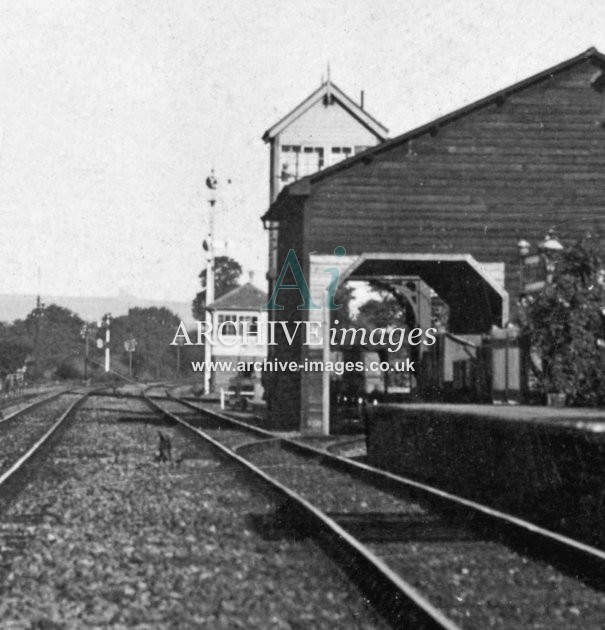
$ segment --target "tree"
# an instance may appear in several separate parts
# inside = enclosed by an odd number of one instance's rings
[[[216,256],[214,260],[215,292],[215,299],[220,297],[233,289],[238,287],[240,278],[242,274],[242,267],[238,262],[227,256]],[[205,315],[206,299],[206,268],[198,276],[201,282],[202,290],[197,293],[192,303],[192,312],[195,319],[199,320],[203,320]]]
[[[111,325],[111,348],[115,358],[120,358],[125,370],[128,363],[128,355],[124,347],[124,342],[128,339],[134,337],[136,341],[136,349],[132,356],[134,374],[140,376],[146,373],[156,378],[173,375],[176,361],[176,347],[169,345],[173,340],[180,323],[179,317],[168,309],[164,307],[157,307],[143,308],[137,307],[129,310],[128,315],[114,318]]]
[[[370,282],[370,286],[376,290],[383,296],[385,306],[388,306],[389,314],[400,319],[405,327],[405,321],[414,322],[414,314],[413,309],[408,299],[402,290],[389,282],[378,279],[374,279]]]
[[[396,328],[406,328],[408,320],[408,306],[403,295],[395,295],[392,288],[381,287],[379,291],[383,299],[370,299],[360,306],[355,322],[358,327],[364,327],[369,337],[374,329],[383,329],[389,333]],[[394,360],[399,360],[410,355],[410,349],[407,343],[404,343],[397,353],[393,353],[394,348],[387,345],[370,345],[377,354],[382,362],[390,362]],[[396,385],[409,385],[409,379],[408,374],[381,372],[385,393],[389,392],[389,387]]]
[[[26,359],[31,350],[30,346],[18,340],[9,338],[2,338],[0,341],[0,376],[11,373],[24,366]]]
[[[407,317],[398,301],[390,295],[386,295],[382,301],[374,299],[369,300],[360,306],[357,318],[357,323],[369,332],[376,328],[391,329],[395,327],[406,327]]]
[[[596,239],[588,235],[561,254],[551,283],[547,284],[540,294],[527,305],[523,323],[524,332],[533,353],[540,359],[532,365],[543,393],[563,393],[571,404],[595,405],[605,402],[605,355],[604,326],[605,286],[603,275],[603,264]]]
[[[335,321],[338,320],[338,326],[349,328],[354,325],[351,309],[351,303],[355,296],[355,289],[350,283],[343,283],[336,291],[334,297],[334,302],[336,305],[340,305],[340,308],[336,309],[331,312],[331,325],[335,327]]]
[[[80,330],[83,323],[82,319],[70,310],[54,304],[44,307],[37,307],[28,314],[25,320],[16,320],[8,329],[5,339],[10,340],[21,347],[30,349],[34,365],[34,369],[37,374],[57,370],[62,364],[72,362],[81,352]]]

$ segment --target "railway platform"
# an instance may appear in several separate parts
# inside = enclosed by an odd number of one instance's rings
[[[565,531],[582,529],[584,538],[600,544],[605,521],[604,496],[605,458],[605,409],[540,407],[536,406],[410,403],[381,405],[371,409],[367,423],[367,446],[369,463],[398,474],[415,478],[536,520],[549,527]]]

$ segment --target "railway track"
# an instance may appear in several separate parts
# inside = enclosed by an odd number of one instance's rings
[[[85,398],[87,394],[80,394],[66,390],[62,390],[46,395],[34,397],[34,400],[20,400],[8,406],[11,410],[0,418],[0,493],[3,485],[23,467],[44,445],[71,415],[75,409]]]
[[[68,391],[67,389],[62,389],[53,391],[46,393],[30,394],[8,399],[2,402],[0,406],[0,422],[11,418],[54,399]]]
[[[5,503],[26,481],[32,465],[43,454],[51,443],[66,427],[74,415],[76,410],[85,400],[90,393],[80,392],[59,391],[47,396],[40,397],[4,417],[0,422],[0,502]]]
[[[184,419],[175,412],[175,407],[184,404],[176,400],[162,400],[145,398],[152,407],[203,439],[232,461],[254,475],[255,480],[261,482],[282,501],[285,507],[282,511],[290,525],[309,533],[320,540],[350,573],[357,577],[357,582],[363,581],[363,587],[386,618],[398,628],[407,623],[417,630],[432,629],[458,630],[458,626],[449,620],[436,608],[337,523],[308,501],[207,433],[193,426],[191,417]],[[275,441],[275,437],[261,430],[253,431],[268,441]],[[194,404],[189,406],[198,416],[200,411]]]
[[[289,534],[274,530],[272,536],[264,537],[264,527],[279,506],[264,493],[256,492],[209,444],[191,440],[189,433],[151,410],[142,400],[122,393],[117,397],[93,397],[77,411],[77,422],[68,422],[79,400],[62,414],[66,429],[47,456],[37,460],[28,484],[0,515],[0,626],[5,627],[137,627],[178,628],[210,627],[297,627],[378,629],[385,626],[309,539],[289,539]],[[174,459],[166,463],[157,460],[158,431],[171,437]]]
[[[190,402],[167,397],[148,401],[157,409],[205,439],[286,499],[289,516],[301,527],[322,539],[394,626],[420,628],[461,628],[602,629],[605,616],[605,552],[528,522],[409,479],[398,477],[208,410]]]
[[[32,399],[37,395],[31,392],[28,392],[23,394],[15,396],[8,397],[3,399],[0,403],[0,412],[8,408],[15,406]]]

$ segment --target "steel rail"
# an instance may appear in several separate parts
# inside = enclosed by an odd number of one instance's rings
[[[363,438],[355,438],[347,439],[329,444],[325,448],[326,451],[332,454],[336,454],[334,451],[341,449],[346,449],[351,447],[361,442],[365,442],[365,437]]]
[[[258,442],[259,449],[267,439],[279,437],[284,448],[308,457],[318,459],[325,465],[352,475],[382,490],[389,490],[426,501],[445,513],[463,515],[468,526],[502,536],[512,547],[521,548],[524,553],[550,563],[600,589],[605,589],[605,551],[567,536],[548,529],[521,518],[418,481],[379,469],[363,463],[328,452],[290,438],[251,425],[223,414],[171,396],[177,402],[228,424],[264,438]],[[247,444],[247,449],[253,448],[252,444]]]
[[[243,455],[247,451],[252,451],[256,450],[260,447],[266,446],[270,446],[277,443],[278,445],[281,441],[282,438],[276,437],[274,438],[268,438],[260,440],[253,440],[242,443],[231,447],[232,450],[237,453]]]
[[[154,399],[149,398],[143,392],[142,397],[154,409],[204,440],[229,460],[236,463],[287,503],[294,513],[301,518],[305,532],[319,539],[331,554],[335,555],[350,575],[368,595],[378,611],[396,627],[408,627],[417,630],[460,630],[459,626],[448,618],[413,587],[405,581],[364,545],[357,540],[335,521],[302,497],[218,441],[173,413],[165,409]]]
[[[8,396],[0,401],[0,413],[4,410],[18,404],[24,403],[42,395],[41,392],[32,393],[28,391],[25,393],[13,396]]]

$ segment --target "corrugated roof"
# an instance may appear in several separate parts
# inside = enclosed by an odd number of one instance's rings
[[[291,124],[302,115],[323,98],[332,98],[339,103],[354,117],[382,140],[387,139],[388,129],[381,124],[360,106],[351,99],[339,88],[329,80],[324,83],[314,92],[278,122],[268,129],[263,135],[262,139],[267,142]]]
[[[270,220],[275,219],[274,214],[288,196],[308,195],[311,191],[311,184],[351,167],[361,162],[367,162],[372,160],[373,156],[390,150],[420,136],[427,134],[435,134],[443,127],[475,111],[492,104],[502,102],[510,95],[534,85],[587,60],[591,60],[601,66],[605,66],[605,55],[600,52],[596,48],[592,47],[579,55],[481,99],[394,138],[381,143],[332,166],[300,179],[284,188],[276,200],[262,218]]]
[[[267,302],[267,294],[249,282],[243,285],[234,289],[217,299],[207,306],[208,310],[243,310],[260,311],[262,305]]]

